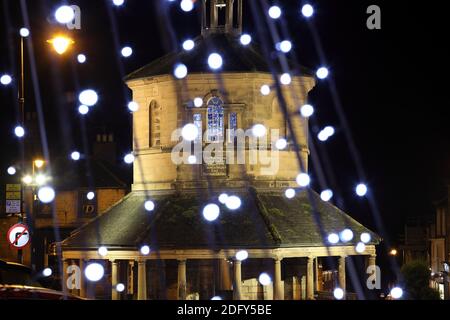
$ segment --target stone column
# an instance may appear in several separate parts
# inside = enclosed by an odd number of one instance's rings
[[[220,283],[220,290],[231,290],[232,286],[232,284],[230,268],[229,262],[225,259],[221,259],[219,262]]]
[[[284,292],[282,284],[281,267],[281,263],[282,259],[278,258],[274,258],[274,272],[275,270],[274,279],[274,299],[277,300],[284,300]]]
[[[127,268],[128,276],[128,285],[127,291],[128,289],[128,294],[133,295],[134,295],[134,266],[135,262],[134,260],[130,260],[129,262],[128,260],[128,270]]]
[[[338,272],[339,278],[339,286],[345,293],[346,287],[346,263],[345,265],[346,260],[346,256],[343,256],[339,257],[339,268]]]
[[[306,299],[309,300],[313,300],[314,298],[314,258],[312,257],[308,257],[307,260],[307,270],[306,289]]]
[[[88,298],[87,297],[86,283],[84,273],[86,265],[86,260],[82,259],[80,259],[79,263],[79,267],[81,272],[80,285],[80,297],[84,298]]]
[[[233,300],[240,300],[242,299],[241,294],[241,287],[242,283],[241,274],[241,261],[235,260],[233,265],[234,267],[234,272],[233,291]]]
[[[314,281],[315,291],[319,291],[320,290],[319,277],[319,257],[316,257],[314,261]]]
[[[138,295],[137,299],[140,300],[147,300],[147,295],[146,266],[146,261],[144,260],[139,260],[138,263]]]
[[[119,282],[118,261],[116,260],[112,260],[111,263],[112,268],[111,269],[111,279],[112,289],[111,287],[112,293],[112,300],[120,300],[120,295],[118,291],[117,292],[116,287]]]
[[[186,300],[187,296],[187,287],[186,266],[186,260],[178,260],[178,300]]]
[[[62,286],[64,294],[68,294],[69,292],[69,288],[68,290],[67,283],[68,277],[67,270],[69,266],[69,260],[67,259],[63,259],[63,263],[62,278]]]

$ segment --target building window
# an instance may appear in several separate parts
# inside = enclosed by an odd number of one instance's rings
[[[232,142],[234,138],[236,131],[238,128],[237,117],[237,113],[233,112],[232,111],[229,115],[229,127],[228,125],[229,131],[229,136],[228,138],[229,142]]]
[[[149,109],[149,126],[150,130],[149,135],[149,147],[159,147],[161,144],[161,108],[157,102],[153,100],[150,104]]]
[[[217,97],[212,97],[208,102],[207,114],[208,116],[208,124],[207,128],[208,134],[208,141],[210,142],[223,141],[224,131],[224,114],[223,103],[221,99]]]
[[[193,122],[195,126],[197,126],[199,134],[196,139],[195,142],[197,142],[201,141],[202,129],[202,115],[200,114],[194,114],[193,117]]]

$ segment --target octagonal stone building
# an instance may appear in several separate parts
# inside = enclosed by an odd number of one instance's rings
[[[133,115],[134,181],[131,194],[62,242],[64,267],[75,264],[83,269],[91,261],[102,262],[107,273],[100,284],[94,285],[82,279],[75,293],[90,297],[120,299],[210,299],[215,296],[230,299],[313,299],[316,293],[322,291],[327,280],[321,269],[323,259],[335,261],[338,276],[328,279],[333,285],[346,289],[346,257],[353,255],[367,255],[369,265],[375,265],[375,246],[381,239],[374,233],[328,202],[323,202],[313,190],[298,187],[296,176],[308,170],[308,120],[299,116],[297,108],[307,102],[307,94],[315,85],[314,76],[304,67],[292,73],[292,83],[282,86],[272,72],[273,68],[256,44],[242,45],[239,40],[242,30],[242,0],[202,0],[202,34],[195,40],[195,48],[171,53],[128,75],[125,80],[140,108]],[[244,141],[242,148],[235,146],[239,136],[233,133],[240,129],[249,133],[256,124],[263,125],[268,134],[255,145],[251,143],[251,134]],[[352,230],[354,237],[346,243],[328,244],[326,235],[340,232],[346,228]],[[209,204],[215,204],[221,212],[216,220],[210,222],[203,217],[203,209]],[[186,142],[179,132],[188,124],[194,125],[199,134],[193,141]],[[207,63],[211,53],[218,53],[224,61],[219,70],[212,70]],[[355,246],[363,232],[371,237],[363,252],[357,252]],[[189,74],[181,80],[174,77],[174,69],[179,63],[186,66]],[[272,133],[287,140],[288,146],[281,151],[273,147],[277,139]],[[257,280],[263,272],[271,277],[271,283],[263,286]],[[284,194],[287,188],[296,188],[296,195],[289,200]],[[268,96],[261,93],[262,85],[273,85]],[[127,285],[124,294],[115,289],[118,282]],[[98,249],[103,246],[109,250],[106,256],[99,255]],[[226,203],[224,193],[239,203]],[[268,155],[260,153],[265,142],[269,150]],[[255,162],[250,160],[255,153],[259,156]],[[238,154],[245,160],[238,162]],[[215,148],[205,156],[211,146]],[[226,151],[220,154],[220,146]]]

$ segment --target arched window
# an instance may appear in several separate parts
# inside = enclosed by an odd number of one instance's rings
[[[161,108],[159,104],[154,100],[150,103],[149,110],[149,147],[157,147],[161,145]]]
[[[217,97],[212,97],[208,102],[207,114],[208,120],[207,118],[208,141],[212,142],[219,141],[224,141],[224,116],[223,101]]]

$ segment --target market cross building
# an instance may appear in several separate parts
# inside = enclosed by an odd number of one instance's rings
[[[94,261],[103,264],[107,273],[97,285],[82,279],[78,293],[82,296],[118,299],[210,299],[215,296],[230,299],[314,299],[315,292],[321,290],[320,268],[322,259],[335,257],[339,274],[335,285],[346,290],[346,257],[366,255],[368,265],[375,265],[376,246],[381,240],[377,235],[328,202],[324,202],[312,189],[299,189],[296,179],[300,171],[308,171],[308,120],[298,115],[298,106],[307,103],[307,93],[316,85],[313,74],[301,66],[292,76],[292,83],[265,95],[260,94],[260,86],[274,82],[271,66],[256,44],[244,46],[238,41],[242,31],[242,0],[202,1],[202,35],[195,39],[195,48],[169,54],[130,74],[125,81],[133,93],[133,100],[141,106],[133,115],[134,151],[134,181],[131,193],[103,214],[78,230],[62,242],[64,268],[74,263],[82,268]],[[172,150],[179,141],[172,141],[172,132],[192,122],[203,133],[208,131],[206,142],[224,143],[233,138],[226,135],[226,129],[251,128],[256,124],[262,124],[268,129],[277,129],[289,142],[288,147],[275,153],[279,167],[268,173],[263,164],[203,164],[191,163],[175,164],[172,160]],[[351,240],[330,245],[325,236],[346,229],[352,230],[354,236]],[[206,221],[202,214],[203,208],[213,202],[220,207],[220,215],[216,221]],[[217,199],[223,193],[239,197],[241,205],[233,211]],[[224,60],[219,73],[212,71],[208,65],[208,58],[211,52],[219,53]],[[187,77],[180,80],[173,76],[174,65],[182,62],[189,70]],[[362,233],[370,235],[370,239],[362,252],[355,248]],[[257,281],[261,273],[269,274],[272,282],[263,286]],[[284,193],[289,187],[297,190],[295,197],[288,200]],[[248,253],[248,258],[242,262],[235,255],[243,249]],[[149,199],[156,207],[150,213],[144,206]],[[101,256],[97,250],[103,246],[108,249],[107,256]],[[144,255],[139,248],[147,244],[152,250]],[[117,292],[116,285],[124,284],[125,292]],[[201,105],[194,106],[192,100],[201,97]],[[292,119],[292,127],[287,125],[285,113]],[[249,145],[245,153],[251,152]]]

